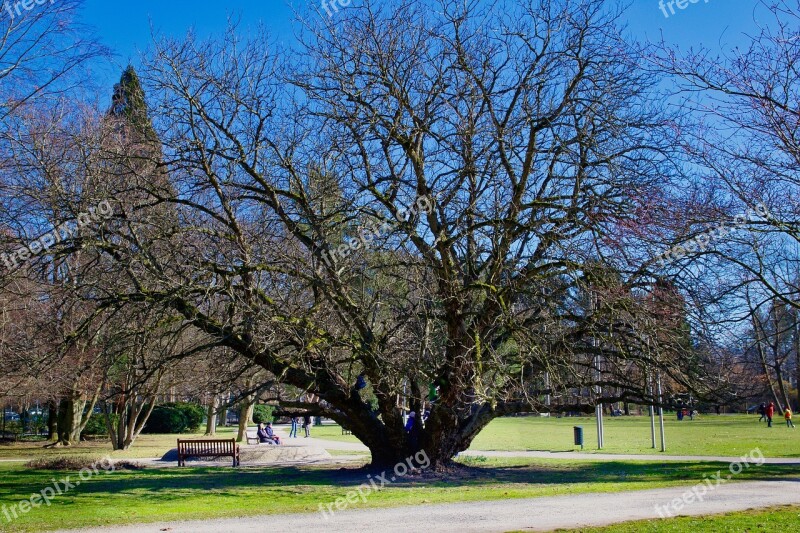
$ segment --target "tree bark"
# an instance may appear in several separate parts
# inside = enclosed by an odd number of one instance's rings
[[[762,372],[768,384],[773,397],[779,405],[778,392],[771,374],[770,369],[773,366],[768,363],[765,345],[768,342],[766,333],[763,330],[756,315],[753,312],[751,319],[754,329],[756,340],[756,349],[758,354]]]
[[[217,395],[213,395],[207,408],[207,419],[205,435],[208,436],[212,436],[216,435],[217,410],[219,403],[219,398]]]
[[[58,442],[58,407],[57,403],[53,399],[47,403],[48,415],[48,421],[47,425],[48,433],[47,440],[51,442]]]
[[[243,442],[246,438],[246,431],[249,423],[253,416],[255,401],[255,395],[250,395],[245,398],[240,406],[239,415],[239,420],[237,442]]]

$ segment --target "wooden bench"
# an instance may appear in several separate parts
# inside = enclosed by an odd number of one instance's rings
[[[187,458],[193,457],[198,458],[209,458],[232,457],[234,467],[240,466],[240,450],[234,439],[220,440],[184,440],[178,439],[178,466],[185,466]]]

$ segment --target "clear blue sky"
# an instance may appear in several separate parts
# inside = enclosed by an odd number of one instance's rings
[[[171,36],[182,36],[192,26],[201,36],[221,32],[225,28],[228,14],[240,15],[245,24],[254,26],[260,22],[278,38],[290,41],[293,35],[294,13],[286,0],[234,0],[229,2],[201,0],[141,0],[137,2],[115,2],[111,0],[86,0],[82,20],[96,29],[99,37],[117,53],[115,70],[120,69],[128,63],[138,64],[138,54],[147,48],[150,42],[151,26],[160,33]],[[638,37],[657,39],[662,34],[667,41],[687,47],[702,44],[715,48],[733,46],[740,43],[742,32],[755,33],[757,28],[754,18],[755,0],[701,0],[681,10],[674,6],[675,14],[665,17],[659,6],[659,0],[632,0],[627,15],[630,31]],[[109,87],[120,73],[98,73],[99,82],[104,83],[103,77],[108,78]],[[293,4],[301,9],[318,0],[293,0]]]

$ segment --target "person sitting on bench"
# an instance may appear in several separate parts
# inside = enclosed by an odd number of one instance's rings
[[[275,441],[270,436],[268,431],[263,423],[259,423],[259,428],[257,432],[257,436],[260,443],[275,444]],[[271,427],[270,430],[271,432]]]
[[[268,439],[279,445],[281,444],[280,437],[276,436],[274,432],[271,422],[267,422],[265,430]]]

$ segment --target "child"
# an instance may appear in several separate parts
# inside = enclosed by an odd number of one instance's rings
[[[792,421],[792,413],[791,409],[787,406],[785,410],[784,416],[786,421],[787,427],[795,428],[795,427]]]

